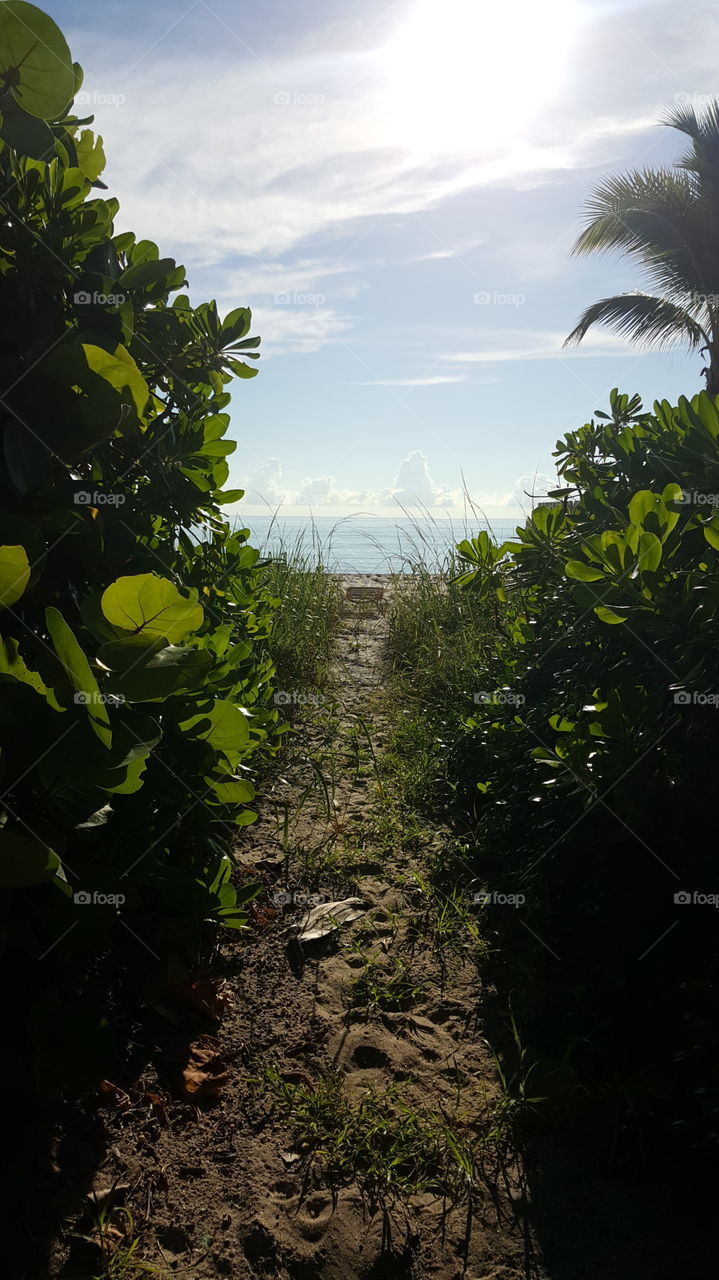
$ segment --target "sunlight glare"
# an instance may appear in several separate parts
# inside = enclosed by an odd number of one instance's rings
[[[522,128],[535,121],[538,111],[561,87],[579,17],[578,0],[424,0],[419,0],[409,16],[379,55],[386,81],[385,122],[387,140],[418,152],[453,152],[503,144],[521,137]]]

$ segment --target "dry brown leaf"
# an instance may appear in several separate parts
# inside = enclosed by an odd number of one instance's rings
[[[167,1123],[166,1100],[158,1093],[150,1091],[145,1091],[142,1096],[143,1100],[149,1102],[153,1113],[162,1123]]]
[[[128,1109],[131,1105],[131,1100],[128,1094],[118,1086],[107,1079],[102,1079],[98,1086],[101,1092],[108,1096],[108,1098],[114,1105],[123,1110]]]
[[[186,982],[170,984],[163,990],[160,1003],[180,1013],[187,1012],[196,1014],[214,1023],[221,1022],[231,1004],[229,985],[223,980],[212,978],[205,974],[200,974]]]
[[[219,1041],[213,1036],[203,1035],[190,1045],[188,1061],[182,1072],[182,1085],[185,1096],[194,1100],[200,1097],[216,1094],[228,1079],[228,1074],[221,1056],[221,1047]]]

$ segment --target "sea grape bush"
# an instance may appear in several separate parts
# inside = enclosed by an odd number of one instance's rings
[[[53,20],[23,0],[0,3],[0,878],[5,946],[59,963],[71,952],[107,950],[120,935],[157,956],[190,941],[204,921],[239,928],[246,920],[244,898],[230,881],[232,831],[253,821],[251,771],[257,753],[274,751],[282,719],[271,698],[273,668],[266,647],[276,601],[263,584],[263,570],[246,529],[233,532],[221,508],[243,494],[225,489],[234,442],[227,439],[230,381],[254,376],[260,338],[250,337],[251,313],[241,306],[222,319],[214,302],[190,305],[185,269],[148,241],[116,228],[118,201],[103,194],[104,146],[71,107],[83,78]]]
[[[517,947],[531,950],[531,966],[543,972],[544,991],[526,1015],[557,1031],[562,1051],[582,1082],[610,1079],[648,1123],[660,1120],[704,1138],[718,1129],[719,1097],[707,1084],[706,1058],[716,1047],[716,920],[709,907],[685,895],[716,890],[718,882],[710,808],[718,761],[719,613],[719,408],[706,393],[645,411],[639,399],[612,392],[610,407],[555,446],[561,486],[517,531],[516,540],[495,548],[483,534],[458,546],[466,568],[458,580],[500,610],[491,687],[509,690],[515,697],[471,708],[454,751],[453,768],[474,810],[485,848],[492,850],[500,883],[526,893],[526,929],[515,928]]]

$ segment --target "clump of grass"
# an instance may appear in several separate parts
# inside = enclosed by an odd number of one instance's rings
[[[321,690],[325,686],[342,609],[342,593],[340,583],[331,570],[332,558],[331,537],[323,544],[313,527],[310,539],[299,534],[291,544],[283,540],[279,528],[273,540],[271,560],[267,567],[266,585],[278,602],[268,646],[277,671],[275,683],[278,690],[302,694]]]
[[[389,615],[388,654],[393,670],[389,708],[394,722],[394,736],[384,760],[396,778],[409,806],[426,810],[449,805],[463,772],[464,755],[460,744],[466,736],[465,723],[475,709],[475,695],[495,689],[493,673],[502,641],[492,603],[469,591],[462,591],[452,580],[462,566],[452,552],[439,561],[414,560],[409,574],[396,575]]]
[[[122,1206],[104,1206],[97,1208],[94,1215],[93,1234],[89,1235],[74,1233],[76,1237],[97,1252],[97,1260],[82,1270],[82,1280],[136,1280],[149,1275],[164,1280],[167,1274],[166,1270],[141,1259],[142,1237],[136,1230],[133,1216],[129,1208]],[[76,1277],[81,1280],[81,1274],[78,1270]]]
[[[411,937],[413,941],[422,936],[431,938],[435,947],[440,954],[447,950],[464,951],[471,948],[478,955],[486,952],[487,944],[474,913],[471,895],[465,883],[461,882],[442,889],[415,870],[411,874],[419,909],[412,918]]]
[[[371,956],[366,962],[362,971],[352,983],[349,994],[349,1000],[352,1007],[364,1009],[369,1014],[378,1010],[387,1011],[400,1011],[411,1007],[424,993],[424,986],[412,978],[408,961],[400,957],[396,957],[385,963]]]
[[[268,1068],[264,1079],[283,1116],[294,1128],[296,1145],[315,1172],[333,1188],[356,1181],[372,1207],[387,1206],[429,1190],[456,1202],[472,1190],[475,1178],[475,1160],[471,1145],[455,1125],[439,1113],[412,1106],[397,1083],[381,1090],[370,1088],[359,1101],[352,1101],[345,1092],[343,1075],[335,1070],[325,1073],[312,1086],[285,1081],[275,1068]]]
[[[547,1101],[546,1097],[534,1095],[530,1092],[530,1078],[537,1064],[529,1062],[527,1049],[523,1042],[513,1013],[510,1014],[512,1037],[516,1054],[516,1065],[513,1071],[503,1064],[493,1051],[493,1056],[500,1087],[500,1094],[494,1108],[492,1131],[490,1136],[499,1138],[509,1133],[515,1134],[518,1125],[536,1111],[541,1104]]]
[[[446,707],[448,699],[455,700],[458,693],[468,693],[471,708],[476,676],[490,666],[496,648],[497,628],[492,608],[475,594],[460,589],[452,580],[460,571],[461,563],[452,552],[435,565],[419,561],[413,564],[411,574],[394,575],[392,602],[389,612],[389,654],[395,671],[410,675],[415,696],[425,706]]]

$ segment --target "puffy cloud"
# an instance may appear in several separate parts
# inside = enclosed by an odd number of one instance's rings
[[[400,464],[393,489],[387,495],[403,506],[419,505],[429,507],[440,505],[454,505],[457,498],[457,492],[446,487],[435,484],[430,474],[428,460],[420,450],[412,451]]]
[[[285,502],[288,496],[282,484],[282,470],[280,460],[276,458],[272,458],[255,471],[245,486],[247,502],[253,505],[258,504],[274,507]]]
[[[284,481],[280,460],[273,458],[257,469],[246,484],[246,497],[238,512],[251,506],[276,508],[281,505],[287,513],[299,514],[323,509],[342,514],[361,511],[400,514],[402,508],[415,512],[419,509],[431,510],[436,514],[465,514],[474,508],[478,514],[512,517],[531,510],[557,483],[556,478],[538,471],[519,476],[511,490],[503,492],[481,492],[468,495],[460,488],[437,483],[432,477],[427,456],[420,450],[414,450],[400,462],[394,484],[379,490],[355,490],[338,487],[334,475],[306,476],[296,488]]]

